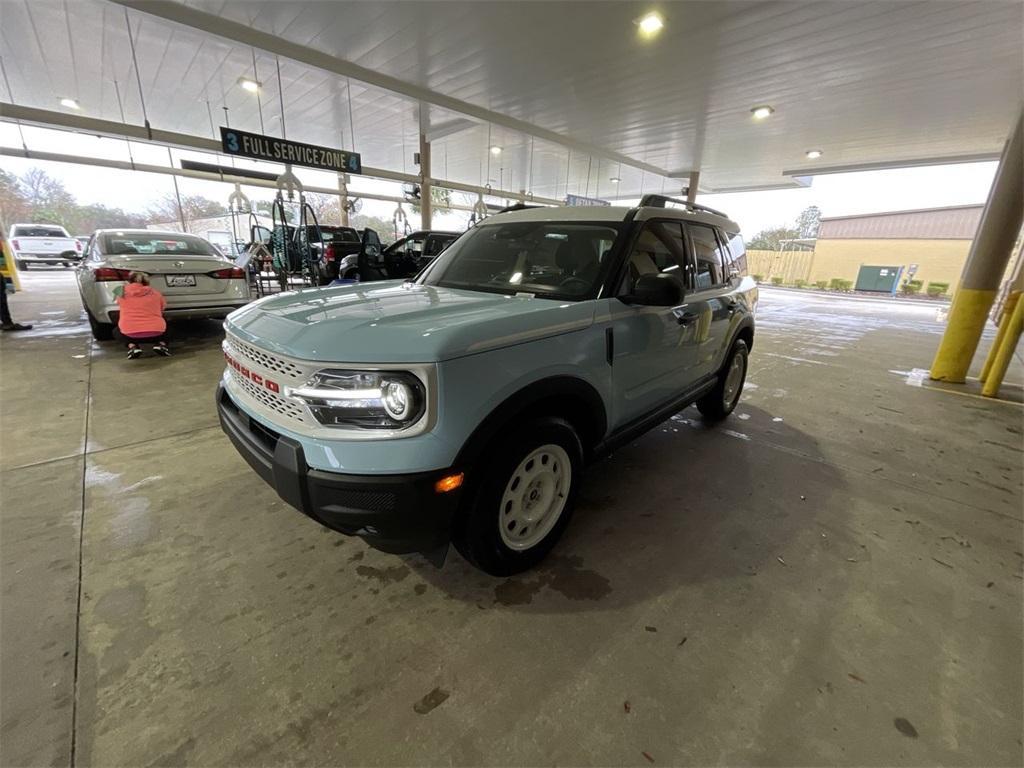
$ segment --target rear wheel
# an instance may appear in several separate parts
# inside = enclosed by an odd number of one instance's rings
[[[114,332],[114,328],[113,324],[100,322],[87,309],[87,316],[92,333],[95,339],[101,341],[108,341],[113,339]]]
[[[738,339],[734,343],[724,366],[720,371],[714,388],[697,402],[697,406],[705,420],[712,421],[722,420],[732,413],[739,401],[745,380],[749,351],[745,341]]]
[[[506,576],[527,570],[540,562],[555,545],[569,522],[582,468],[582,446],[574,428],[563,419],[549,417],[530,421],[497,438],[490,446],[491,457],[455,531],[454,543],[464,557],[483,571],[495,576]]]

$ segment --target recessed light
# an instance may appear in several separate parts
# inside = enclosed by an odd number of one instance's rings
[[[751,112],[755,120],[762,120],[772,115],[775,111],[773,107],[766,105],[760,105],[751,109]]]
[[[660,14],[654,12],[650,12],[642,17],[636,22],[641,33],[646,36],[652,36],[658,33],[664,27],[664,21]]]
[[[610,177],[609,181],[614,184],[616,184],[620,183],[621,179],[618,177]]]
[[[261,87],[261,83],[251,78],[243,76],[238,79],[238,83],[244,89],[252,93],[259,91]]]
[[[820,149],[813,149],[806,151],[805,156],[809,159],[817,159],[821,157],[823,153]]]
[[[72,109],[78,110],[81,108],[79,103],[76,99],[70,98],[60,98],[60,104],[65,107]]]
[[[502,147],[498,146],[490,146],[490,153],[495,156],[501,155],[502,151]]]

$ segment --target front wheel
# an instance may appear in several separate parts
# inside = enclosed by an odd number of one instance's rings
[[[749,352],[746,342],[741,339],[736,339],[724,366],[720,371],[715,385],[708,394],[697,401],[697,407],[705,420],[716,421],[724,419],[734,410],[740,399],[746,375]]]
[[[555,545],[569,522],[583,464],[582,444],[573,427],[562,418],[548,417],[530,421],[497,437],[488,450],[490,461],[480,469],[483,473],[455,530],[454,543],[464,558],[492,576],[507,576],[530,569],[540,562]]]

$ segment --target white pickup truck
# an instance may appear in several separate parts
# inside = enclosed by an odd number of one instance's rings
[[[62,264],[65,268],[78,263],[82,257],[82,244],[74,238],[61,226],[46,224],[15,224],[11,230],[10,241],[16,265],[19,270],[26,270],[30,264]]]

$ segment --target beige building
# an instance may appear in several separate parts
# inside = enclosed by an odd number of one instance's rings
[[[983,210],[982,205],[973,205],[823,218],[807,278],[809,282],[842,278],[856,282],[861,266],[903,267],[905,281],[907,269],[916,264],[914,279],[921,280],[924,286],[931,282],[949,282],[951,293],[955,289]]]

